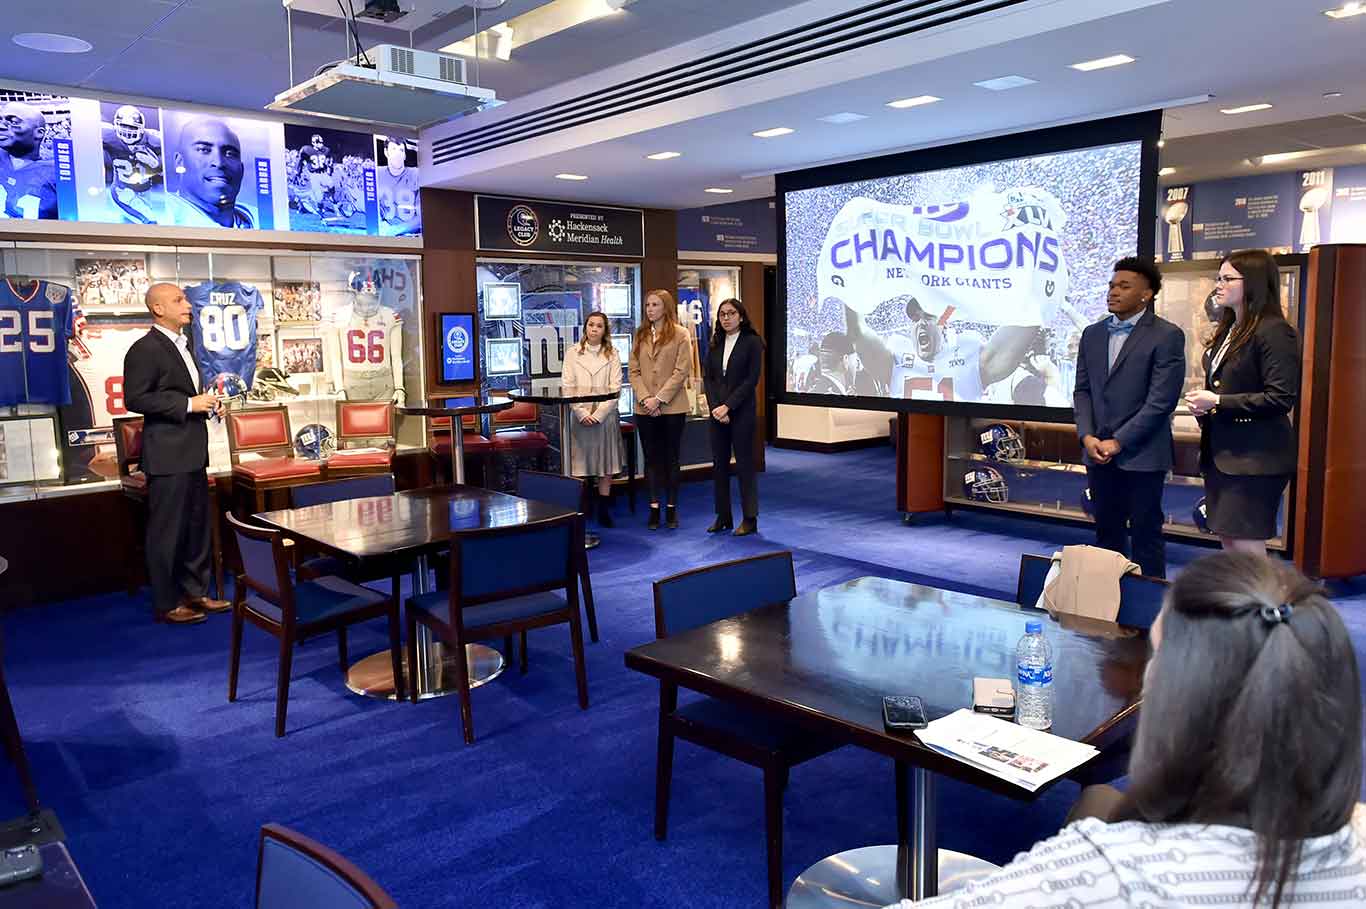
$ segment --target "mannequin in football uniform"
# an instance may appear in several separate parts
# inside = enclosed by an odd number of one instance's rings
[[[197,117],[186,123],[181,131],[174,162],[180,180],[176,193],[167,197],[167,214],[172,225],[238,228],[255,228],[252,211],[236,202],[244,174],[241,143],[235,132],[221,119],[214,117]]]
[[[398,311],[380,302],[381,274],[369,269],[353,272],[349,281],[352,292],[352,305],[338,312],[336,349],[340,363],[334,361],[333,375],[340,375],[342,389],[347,399],[355,401],[390,401],[401,407],[406,398],[403,386],[402,319]]]
[[[48,129],[45,117],[41,110],[25,102],[11,101],[0,107],[0,211],[3,217],[19,219],[56,219],[58,215],[55,169],[52,162],[41,157],[41,147]]]
[[[112,203],[121,210],[125,219],[132,223],[154,224],[158,218],[149,201],[150,191],[162,185],[164,176],[161,133],[147,128],[144,114],[136,106],[124,105],[116,110],[110,124],[102,124],[102,139],[106,182]]]
[[[377,190],[382,236],[401,236],[417,232],[421,226],[418,173],[416,168],[406,167],[407,146],[401,138],[389,137],[385,146],[386,167],[377,168],[376,177]]]

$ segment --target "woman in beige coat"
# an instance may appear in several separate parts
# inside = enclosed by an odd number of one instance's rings
[[[629,361],[629,373],[634,392],[636,425],[643,449],[650,500],[648,528],[653,530],[659,527],[661,492],[667,496],[665,523],[669,529],[677,529],[677,501],[679,485],[679,458],[683,428],[689,406],[684,386],[691,364],[691,345],[689,335],[678,323],[676,306],[672,294],[662,289],[649,291],[645,298],[645,317],[635,334]]]
[[[622,384],[622,366],[619,354],[612,345],[607,317],[601,312],[593,312],[586,319],[580,343],[569,346],[565,354],[562,373],[562,388],[566,395],[611,391],[615,397],[596,403],[581,403],[570,406],[573,422],[570,426],[571,451],[569,473],[574,476],[597,479],[599,525],[611,527],[610,506],[612,477],[621,471],[624,459],[617,400]]]

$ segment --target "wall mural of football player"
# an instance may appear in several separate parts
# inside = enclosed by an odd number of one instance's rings
[[[112,109],[109,120],[101,125],[105,180],[110,201],[122,218],[129,223],[154,224],[160,220],[164,203],[164,165],[162,136],[160,130],[147,124],[157,122],[155,110],[150,115],[134,105],[115,106],[104,102],[101,106],[102,113]]]
[[[341,376],[342,389],[347,399],[355,401],[390,401],[402,407],[406,399],[403,376],[402,315],[393,307],[384,305],[381,300],[383,275],[380,269],[363,268],[351,272],[348,281],[352,303],[337,314],[338,343],[333,346],[340,360],[333,363],[333,374]]]
[[[333,187],[332,171],[333,165],[332,154],[321,134],[315,133],[310,138],[310,143],[299,150],[298,163],[295,173],[307,184],[308,188],[306,192],[299,195],[299,204],[307,211],[315,215],[322,215],[325,196]]]
[[[405,140],[396,136],[378,136],[376,140],[377,155],[382,152],[383,164],[376,167],[377,191],[380,219],[380,234],[384,236],[401,236],[419,233],[421,229],[420,194],[416,149]]]
[[[55,168],[52,162],[42,156],[42,146],[48,130],[47,118],[37,106],[20,101],[11,101],[0,107],[0,210],[5,218],[24,219],[57,219],[58,215]]]
[[[241,140],[222,118],[198,115],[186,121],[180,131],[174,158],[174,166],[179,177],[177,191],[167,197],[167,212],[171,225],[218,227],[252,229],[255,225],[255,217],[251,210],[237,201],[245,170]]]

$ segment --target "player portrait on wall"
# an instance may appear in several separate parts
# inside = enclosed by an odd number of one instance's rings
[[[104,173],[108,201],[119,219],[129,223],[156,224],[163,218],[165,206],[163,145],[158,108],[102,102],[100,107]]]
[[[341,387],[347,399],[355,401],[390,401],[402,406],[406,398],[403,380],[403,311],[384,301],[385,269],[366,266],[352,271],[348,276],[349,306],[344,305],[336,313],[337,350],[340,360],[337,370],[341,377]]]
[[[418,175],[416,142],[396,136],[375,136],[376,182],[381,236],[403,236],[417,234],[421,231],[420,187]]]
[[[1,91],[0,96],[0,218],[27,219],[55,219],[59,217],[55,167],[53,161],[53,143],[56,138],[70,138],[70,101],[67,97],[18,91]]]
[[[245,199],[240,199],[248,164],[261,156],[269,160],[268,124],[189,112],[163,111],[171,173],[167,175],[166,219],[171,225],[252,229],[257,224],[255,207]]]
[[[291,230],[366,233],[365,173],[375,167],[372,150],[366,136],[343,131],[284,125]]]

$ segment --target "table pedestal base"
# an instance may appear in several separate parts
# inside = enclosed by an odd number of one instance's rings
[[[377,699],[396,700],[390,652],[386,650],[373,654],[352,665],[347,674],[346,685],[352,692]],[[419,700],[442,697],[457,692],[456,674],[459,670],[457,660],[444,654],[443,644],[433,643],[428,650],[429,655],[425,674],[426,684],[419,687]],[[481,644],[467,644],[466,651],[470,687],[475,688],[492,680],[502,673],[505,667],[503,656],[496,650]],[[406,648],[402,660],[405,677],[411,684],[415,675],[408,666]]]
[[[883,907],[897,902],[901,897],[897,887],[897,845],[885,845],[852,849],[824,859],[807,868],[792,884],[785,902],[786,909],[849,909],[860,906]],[[961,888],[972,880],[987,876],[999,870],[998,866],[972,856],[947,850],[938,850],[938,894],[942,895]]]

